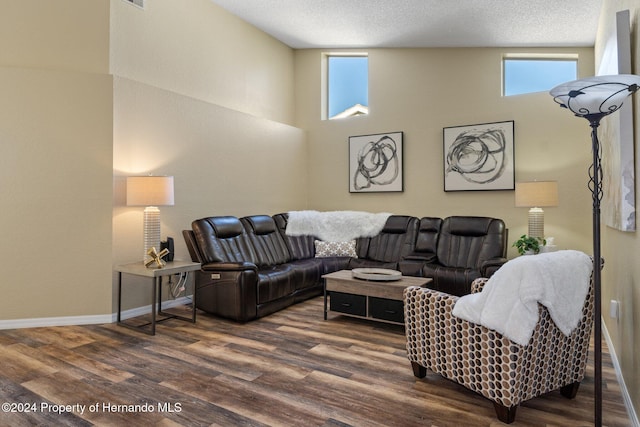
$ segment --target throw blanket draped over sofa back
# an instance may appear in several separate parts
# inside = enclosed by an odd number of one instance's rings
[[[305,210],[303,211],[289,211],[288,216],[288,223],[286,229],[286,234],[292,236],[314,236],[321,240],[331,242],[343,242],[353,240],[360,237],[373,237],[381,233],[391,213],[373,213],[354,211],[333,211],[321,212],[313,210]]]

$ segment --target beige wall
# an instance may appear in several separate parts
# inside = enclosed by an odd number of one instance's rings
[[[0,300],[0,321],[5,326],[47,323],[46,317],[55,323],[108,321],[115,307],[113,264],[137,260],[142,253],[142,210],[124,206],[124,176],[131,174],[172,174],[176,181],[176,206],[162,209],[164,234],[177,238],[176,258],[188,258],[180,233],[193,219],[207,215],[269,213],[306,206],[306,144],[304,131],[288,125],[293,122],[293,51],[206,0],[190,0],[189,7],[167,0],[148,1],[143,11],[122,1],[59,0],[55,2],[25,1],[3,3],[0,18],[0,126],[3,206],[0,221],[9,244],[3,246],[2,257],[14,267],[3,280],[3,294],[12,296]],[[149,304],[148,296],[135,293],[125,298],[125,308]]]
[[[603,225],[602,234],[602,253],[606,263],[603,272],[602,298],[603,304],[603,317],[617,357],[631,401],[636,411],[640,408],[640,335],[638,320],[640,316],[640,266],[638,262],[638,253],[640,253],[640,239],[637,232],[621,232]],[[632,73],[636,74],[640,73],[640,6],[636,0],[611,0],[604,2],[596,45],[596,64],[600,63],[608,35],[615,30],[615,12],[629,9],[631,20]],[[636,157],[640,138],[640,94],[633,96],[634,114],[634,126]],[[620,301],[620,319],[609,318],[609,305],[611,300]],[[640,169],[636,160],[636,207],[638,204],[638,180]],[[638,217],[636,211],[636,223]]]
[[[142,259],[142,208],[125,206],[125,176],[140,174],[173,175],[175,182],[175,206],[161,207],[162,237],[173,236],[176,244],[176,259],[190,259],[181,234],[194,219],[215,215],[273,214],[291,209],[304,209],[307,203],[306,138],[303,131],[290,125],[293,121],[293,50],[231,15],[208,0],[190,0],[187,8],[172,0],[147,1],[144,11],[118,0],[111,3],[111,70],[114,76],[114,146],[113,257],[116,264]],[[149,292],[142,286],[127,286],[124,309],[149,304]]]
[[[0,16],[0,65],[13,67],[80,70],[86,72],[107,73],[109,65],[109,2],[105,0],[94,1],[78,0],[58,0],[54,1],[26,0],[17,1],[1,0],[0,5],[2,12]]]
[[[504,53],[525,52],[579,53],[579,76],[593,75],[593,50],[588,48],[569,49],[369,49],[370,115],[338,120],[320,120],[320,83],[322,50],[305,50],[296,52],[296,125],[308,131],[309,151],[309,207],[322,210],[347,209],[383,211],[420,216],[472,215],[495,216],[504,219],[510,231],[510,242],[527,231],[527,208],[514,208],[513,191],[469,192],[443,192],[442,127],[511,120],[515,120],[515,162],[516,180],[557,180],[559,184],[560,207],[545,209],[545,229],[547,236],[554,236],[559,247],[590,251],[590,196],[586,190],[587,168],[590,160],[589,131],[558,107],[546,92],[510,97],[501,97],[501,58]],[[404,193],[348,193],[348,136],[373,133],[404,131]]]
[[[303,209],[306,205],[306,145],[304,132],[297,128],[232,110],[127,79],[114,76],[114,189],[113,232],[114,264],[142,260],[142,208],[125,206],[125,176],[141,174],[174,175],[175,206],[161,207],[162,237],[174,236],[176,247],[176,259],[190,259],[181,232],[189,227],[194,219],[216,215],[233,215],[272,214],[292,209]],[[130,308],[150,303],[148,287],[127,285],[124,309]]]
[[[87,2],[83,0],[63,0],[52,2],[27,0],[19,2],[3,1],[0,17],[0,152],[0,182],[2,198],[0,225],[5,242],[0,249],[0,256],[11,268],[5,272],[0,288],[0,320],[77,316],[105,315],[111,312],[111,259],[112,137],[112,81],[108,73],[108,45],[109,9],[107,2]]]
[[[235,110],[284,123],[292,124],[294,112],[293,97],[293,53],[290,48],[224,10],[209,0],[155,0],[146,2],[144,10],[130,5],[120,0],[111,0],[111,74],[127,78]]]

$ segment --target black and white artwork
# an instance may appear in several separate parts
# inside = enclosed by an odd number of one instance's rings
[[[627,99],[616,114],[606,117],[602,120],[600,128],[602,156],[604,193],[602,208],[603,218],[606,225],[621,231],[634,232],[636,227],[634,127],[633,122],[633,102]],[[631,74],[631,52],[630,13],[628,9],[616,13],[616,26],[610,30],[617,34],[608,36],[598,71],[598,75]]]
[[[515,186],[514,147],[514,121],[505,121],[490,123],[450,127],[443,128],[444,154],[444,191],[501,190],[513,190]]]
[[[403,192],[403,132],[398,132],[356,136],[349,137],[349,191],[354,193],[365,192]]]

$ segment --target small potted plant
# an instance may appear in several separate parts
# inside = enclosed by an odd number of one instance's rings
[[[527,236],[526,234],[521,236],[513,245],[513,246],[517,248],[519,254],[521,255],[538,254],[542,245],[543,247],[546,243],[545,239],[537,237]]]

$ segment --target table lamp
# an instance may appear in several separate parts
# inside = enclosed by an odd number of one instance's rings
[[[640,76],[627,74],[590,77],[569,82],[559,85],[550,90],[550,94],[560,106],[569,110],[579,117],[587,119],[591,128],[591,147],[593,159],[592,164],[589,169],[589,188],[592,194],[593,212],[593,247],[594,319],[594,373],[595,381],[594,424],[598,427],[602,425],[602,356],[601,313],[601,275],[602,261],[601,257],[600,214],[600,203],[603,195],[601,157],[601,149],[597,133],[597,129],[602,118],[620,109],[627,97],[636,92],[640,84]]]
[[[529,207],[528,220],[528,236],[543,239],[545,238],[544,229],[544,212],[542,207],[549,207],[558,206],[558,189],[556,181],[534,181],[530,182],[518,182],[515,186],[515,207]]]
[[[146,266],[152,258],[148,253],[154,247],[158,252],[160,248],[161,232],[160,211],[158,206],[170,206],[174,205],[174,183],[173,176],[131,176],[127,178],[127,206],[145,206],[144,213],[144,249],[143,262]]]

